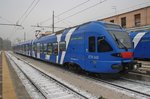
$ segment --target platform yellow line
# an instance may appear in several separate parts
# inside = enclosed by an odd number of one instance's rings
[[[2,95],[3,99],[17,99],[17,98],[13,84],[12,79],[10,75],[10,71],[9,70],[8,65],[5,54],[4,53],[3,51],[2,56],[2,67],[3,65],[2,69],[3,67],[2,72],[3,77],[2,82],[2,88],[3,92],[2,90]]]

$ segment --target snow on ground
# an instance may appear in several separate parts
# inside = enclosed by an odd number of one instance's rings
[[[18,68],[14,62],[13,62],[9,56],[11,55],[8,53],[6,55],[9,60],[11,64],[18,76],[25,87],[27,91],[31,98],[36,99],[46,99],[41,95],[42,94],[38,92],[35,88],[30,82]]]
[[[41,69],[36,67],[37,69],[45,73],[51,77],[66,85],[67,86],[68,86],[72,89],[73,89],[78,92],[84,94],[82,95],[89,97],[87,98],[94,99],[98,97],[95,97],[89,93],[86,92],[75,87],[74,86],[67,83],[61,79],[56,77],[56,76],[53,75],[49,73],[44,71]],[[24,66],[25,68],[25,63],[12,56],[11,54],[7,53],[7,55],[11,57],[11,59],[12,57],[14,61],[19,64]],[[35,66],[31,64],[34,68]]]

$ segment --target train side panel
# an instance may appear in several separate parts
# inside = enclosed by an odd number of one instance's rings
[[[150,59],[150,31],[144,31],[140,32],[131,32],[130,35],[132,39],[132,40],[134,43],[134,58],[145,59]]]

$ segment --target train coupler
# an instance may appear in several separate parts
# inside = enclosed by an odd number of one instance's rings
[[[131,61],[133,62],[126,63],[122,63],[124,68],[122,69],[127,70],[136,70],[142,66],[142,64],[137,62],[138,61]]]

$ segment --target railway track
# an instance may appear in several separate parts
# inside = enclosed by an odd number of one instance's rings
[[[94,81],[99,83],[103,82],[104,83],[120,89],[123,91],[130,93],[132,93],[138,96],[137,97],[137,98],[142,97],[146,97],[144,98],[149,99],[150,97],[150,83],[146,82],[144,82],[136,80],[124,78],[120,78],[116,80],[112,79],[105,79],[97,77],[90,76],[89,80],[90,79],[96,80]]]
[[[104,85],[108,84],[107,85],[117,89],[121,89],[120,90],[131,94],[131,93],[135,95],[136,97],[137,95],[137,98],[145,97],[146,99],[149,98],[150,98],[150,84],[149,82],[145,82],[137,80],[129,79],[125,78],[121,78],[116,80],[112,79],[102,79],[96,76],[90,75],[86,76],[88,75],[82,74],[77,74],[93,81],[97,84],[103,83]],[[71,72],[70,70],[69,72]]]
[[[146,61],[136,60],[141,63],[143,63],[141,64],[145,67],[149,66],[147,67],[150,67],[150,61]]]
[[[140,75],[148,77],[149,76],[150,78],[150,61],[143,61],[139,60],[141,61],[137,60],[139,63],[142,63],[142,67],[141,67],[137,70],[130,72],[129,73],[136,75]]]
[[[64,99],[84,99],[95,98],[91,96],[86,93],[82,92],[79,90],[75,88],[72,88],[66,84],[65,84],[59,79],[57,79],[51,75],[47,73],[46,73],[40,69],[35,67],[31,64],[23,60],[18,58],[19,57],[15,58],[17,57],[10,55],[12,54],[7,53],[7,56],[11,62],[12,62],[16,65],[15,69],[16,68],[21,71],[24,76],[25,74],[25,76],[35,88],[34,91],[35,89],[37,90],[37,94],[41,95],[37,97],[40,99],[53,99],[51,98],[57,99],[55,98]]]

